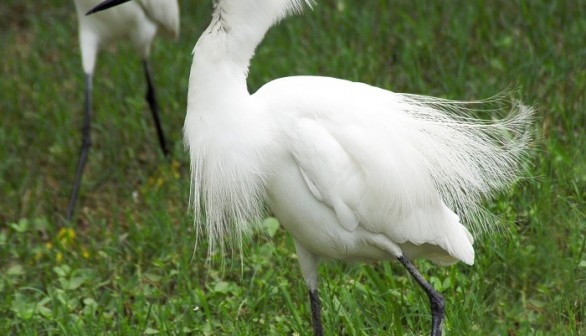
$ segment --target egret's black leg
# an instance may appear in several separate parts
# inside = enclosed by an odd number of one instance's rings
[[[398,259],[426,292],[430,300],[431,311],[432,315],[432,325],[431,336],[441,336],[442,330],[442,324],[444,316],[444,300],[442,296],[425,280],[419,272],[409,260],[403,256],[398,258]]]
[[[151,110],[155,125],[161,149],[164,155],[168,156],[169,152],[167,147],[163,130],[161,125],[159,113],[159,109],[156,98],[154,87],[152,83],[152,78],[149,64],[147,60],[144,60],[143,63],[147,84],[147,88],[146,99],[148,103]]]
[[[73,188],[67,210],[66,218],[68,221],[72,218],[78,196],[81,183],[81,180],[91,145],[91,125],[92,103],[92,74],[86,74],[85,81],[86,79],[85,92],[85,100],[83,124],[82,129],[82,142],[79,159],[74,180]]]
[[[317,289],[312,291],[310,288],[309,293],[310,301],[312,316],[312,323],[314,332],[314,336],[324,336],[323,328],[321,320],[321,309],[319,297]]]

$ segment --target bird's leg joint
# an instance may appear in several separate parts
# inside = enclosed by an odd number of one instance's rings
[[[434,291],[434,292],[430,293],[429,297],[432,310],[435,312],[439,312],[442,316],[445,310],[445,301],[443,297],[439,293]]]

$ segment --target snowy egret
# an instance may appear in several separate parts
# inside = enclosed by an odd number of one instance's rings
[[[122,39],[126,39],[132,42],[142,58],[147,85],[146,99],[148,103],[153,117],[160,146],[164,154],[168,156],[168,150],[160,120],[159,107],[157,102],[148,59],[152,42],[159,28],[176,38],[179,33],[179,10],[177,0],[137,0],[114,9],[108,14],[102,13],[87,17],[85,13],[93,7],[100,3],[100,0],[75,0],[75,4],[79,23],[79,39],[83,68],[85,75],[85,96],[84,117],[82,131],[82,143],[72,191],[66,214],[67,221],[72,218],[81,182],[83,172],[91,145],[91,138],[90,134],[92,109],[92,79],[98,51],[108,44]]]
[[[529,141],[528,132],[533,112],[517,102],[507,117],[495,123],[471,118],[464,103],[423,96],[396,93],[364,84],[326,77],[302,76],[282,78],[270,82],[251,95],[246,83],[249,64],[255,50],[269,28],[285,17],[313,4],[312,0],[213,0],[212,21],[195,46],[189,85],[187,113],[184,127],[185,139],[191,158],[191,199],[197,220],[197,232],[206,231],[210,250],[223,249],[226,244],[242,244],[242,240],[262,218],[265,203],[294,239],[301,270],[309,291],[314,335],[323,335],[318,289],[318,262],[322,259],[377,261],[398,259],[429,296],[432,315],[431,335],[440,335],[444,312],[444,299],[420,274],[410,260],[422,257],[444,266],[461,261],[472,266],[474,261],[473,236],[463,224],[465,218],[477,218],[483,213],[481,201],[515,181]],[[111,6],[128,0],[107,0],[106,5]]]

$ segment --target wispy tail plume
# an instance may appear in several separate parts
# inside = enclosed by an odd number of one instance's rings
[[[508,186],[519,178],[522,165],[527,160],[529,146],[532,139],[532,125],[534,110],[518,101],[508,101],[511,108],[510,113],[503,119],[496,121],[476,119],[469,117],[470,113],[479,110],[472,107],[478,104],[494,104],[501,105],[506,102],[509,93],[504,93],[483,101],[469,102],[452,101],[433,97],[404,94],[404,101],[407,105],[406,111],[420,121],[420,132],[414,133],[411,139],[428,160],[429,171],[436,186],[445,202],[468,223],[475,223],[472,229],[482,231],[486,229],[491,221],[486,220],[486,213],[481,205],[482,201]]]

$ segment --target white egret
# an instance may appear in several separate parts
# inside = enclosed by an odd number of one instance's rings
[[[187,113],[184,129],[186,142],[191,158],[191,195],[199,232],[205,230],[209,240],[209,249],[224,248],[226,243],[241,244],[243,238],[262,217],[265,203],[293,237],[302,273],[308,287],[315,335],[323,335],[318,289],[318,263],[320,259],[359,260],[369,261],[398,259],[429,296],[432,314],[432,335],[440,335],[444,311],[444,300],[418,272],[410,260],[418,257],[427,258],[441,266],[461,261],[472,266],[474,260],[473,237],[459,218],[477,218],[482,211],[481,201],[515,180],[529,140],[528,132],[533,110],[517,103],[508,117],[498,122],[487,122],[466,116],[466,104],[429,97],[395,93],[364,84],[326,77],[300,76],[277,79],[265,85],[254,94],[249,93],[246,82],[249,64],[255,50],[269,28],[288,15],[301,12],[303,7],[312,5],[312,0],[215,0],[212,21],[195,46],[189,86]],[[109,6],[128,0],[107,0]]]
[[[152,42],[160,27],[176,39],[179,33],[179,9],[177,0],[137,0],[114,9],[109,13],[100,13],[89,17],[84,14],[98,4],[101,0],[74,0],[79,23],[79,40],[81,52],[83,69],[85,74],[85,96],[84,117],[82,129],[82,143],[72,191],[66,214],[67,221],[72,218],[80,186],[83,172],[91,145],[92,87],[92,81],[97,55],[100,49],[111,43],[126,40],[131,42],[139,53],[142,59],[147,85],[146,99],[148,103],[153,117],[160,146],[163,153],[168,156],[168,150],[159,115],[159,107],[157,102],[148,59]]]

